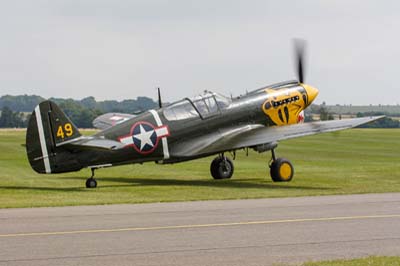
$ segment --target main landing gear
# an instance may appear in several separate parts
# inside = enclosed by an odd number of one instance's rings
[[[270,168],[270,175],[273,181],[276,182],[288,182],[292,180],[294,174],[294,170],[293,166],[290,161],[284,158],[276,158],[275,155],[274,149],[271,150],[272,156],[272,161],[269,166]]]
[[[94,179],[94,174],[95,168],[91,168],[91,173],[92,173],[91,177],[86,180],[86,188],[96,188],[97,186],[97,182],[95,178]]]
[[[271,179],[275,182],[288,182],[292,180],[294,173],[294,168],[290,161],[284,158],[276,158],[275,154],[274,149],[271,149],[272,158],[269,165],[270,169],[270,173]],[[210,170],[211,174],[214,179],[228,179],[232,177],[234,170],[234,166],[232,161],[222,153],[217,157],[213,160],[210,166]]]
[[[211,164],[210,169],[211,174],[214,179],[228,179],[232,177],[234,170],[234,166],[232,161],[222,153],[222,154],[217,157],[213,160]]]

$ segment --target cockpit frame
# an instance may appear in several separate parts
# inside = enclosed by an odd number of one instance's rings
[[[164,110],[164,115],[167,120],[172,121],[182,120],[192,118],[196,117],[195,116],[188,108],[184,103],[185,101],[189,103],[192,108],[194,109],[197,114],[202,120],[221,114],[221,110],[228,106],[231,102],[226,97],[209,91],[205,91],[205,93],[192,98],[185,98],[168,106]],[[186,111],[186,115],[182,112]]]

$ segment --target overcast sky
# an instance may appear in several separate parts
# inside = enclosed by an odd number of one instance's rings
[[[156,98],[156,87],[161,86],[164,100],[172,101],[201,93],[205,89],[216,91],[227,95],[238,95],[268,84],[294,78],[292,38],[299,37],[308,41],[306,82],[321,90],[317,103],[324,101],[330,104],[400,104],[400,89],[398,84],[400,76],[400,1],[330,0],[291,1],[285,0],[274,1],[196,0],[158,1],[100,0],[84,0],[14,1],[0,0],[0,95],[34,94],[46,97],[70,97],[78,99],[93,95],[97,100],[135,98],[140,95]]]

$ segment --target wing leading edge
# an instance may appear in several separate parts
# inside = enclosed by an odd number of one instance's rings
[[[249,130],[238,130],[234,128],[229,130],[236,133],[229,134],[229,132],[224,134],[218,133],[218,137],[212,137],[212,142],[200,149],[192,149],[196,146],[197,139],[191,140],[192,143],[183,143],[175,149],[175,155],[180,156],[196,156],[202,154],[210,154],[249,147],[254,147],[260,145],[288,139],[311,135],[327,132],[337,131],[352,128],[383,118],[385,116],[376,116],[374,117],[366,117],[350,119],[312,122],[276,127],[265,127],[260,125],[259,127],[251,126],[246,127]]]

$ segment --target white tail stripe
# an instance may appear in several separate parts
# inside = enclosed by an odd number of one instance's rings
[[[39,105],[35,108],[36,120],[38,128],[39,137],[42,153],[44,164],[46,174],[47,173],[51,173],[50,160],[49,162],[48,154],[44,132],[41,114],[40,110]]]
[[[168,145],[167,137],[162,137],[162,143],[163,149],[164,159],[169,159],[170,157]],[[149,111],[153,116],[156,122],[158,127],[164,126],[163,125],[159,116],[157,112],[158,111],[153,110],[149,110]]]

